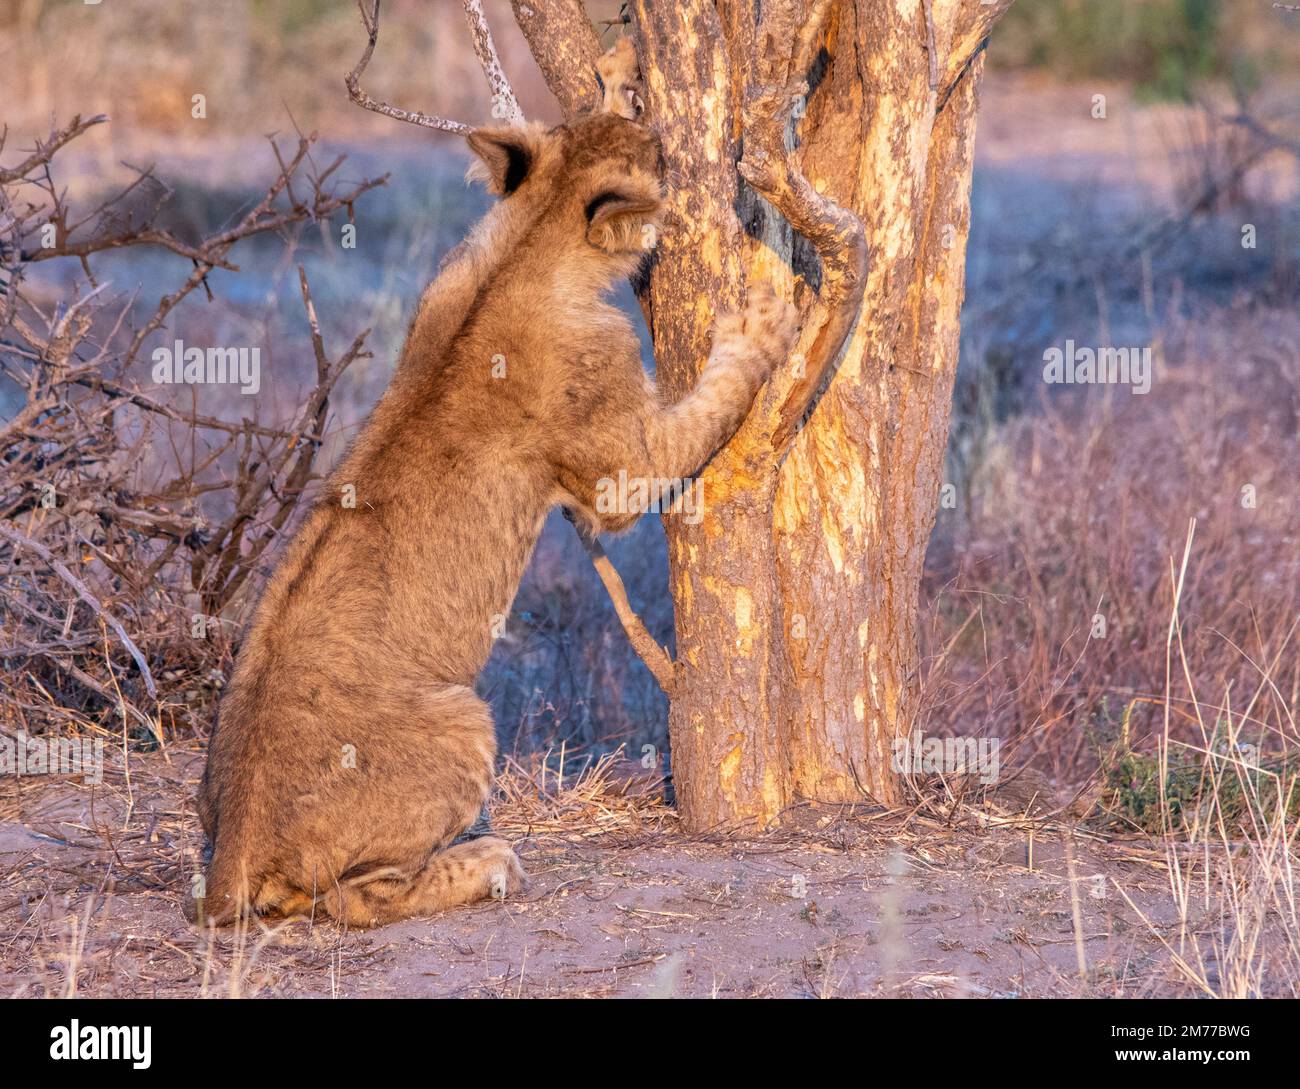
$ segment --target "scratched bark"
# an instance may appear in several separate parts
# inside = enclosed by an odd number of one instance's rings
[[[871,258],[860,317],[801,426],[788,435],[775,421],[789,386],[761,397],[749,421],[702,474],[707,516],[695,527],[666,517],[678,660],[670,713],[673,772],[679,810],[687,829],[772,823],[799,800],[897,802],[899,782],[889,766],[891,739],[909,730],[917,704],[917,610],[923,561],[939,498],[957,353],[978,85],[985,37],[1011,0],[831,0],[821,14],[804,107],[795,111],[790,158],[816,190],[859,216]],[[746,283],[766,279],[798,302],[812,325],[825,321],[816,294],[828,290],[816,250],[736,171],[745,147],[745,100],[765,43],[752,0],[633,0],[626,6],[646,88],[646,118],[663,138],[671,208],[643,296],[661,379],[676,393],[687,388],[707,353],[714,314],[741,304]],[[577,109],[596,92],[589,62],[601,49],[594,31],[575,15],[575,0],[529,0],[530,45],[565,109]],[[764,0],[766,26],[787,22],[791,44],[819,6],[812,0]]]

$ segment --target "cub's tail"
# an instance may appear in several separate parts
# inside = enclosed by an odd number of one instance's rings
[[[186,898],[184,912],[189,921],[200,926],[228,926],[239,918],[252,915],[260,876],[249,860],[250,856],[236,836],[219,835],[206,875],[196,878]]]

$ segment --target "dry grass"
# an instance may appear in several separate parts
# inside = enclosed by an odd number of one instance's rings
[[[551,750],[523,759],[507,757],[497,783],[497,795],[492,804],[492,827],[506,835],[557,836],[568,839],[589,839],[614,834],[625,837],[675,830],[676,812],[665,803],[663,776],[627,759],[621,748],[582,760],[576,770],[565,772],[569,757],[563,747],[558,753]]]
[[[1134,705],[1129,724],[1135,743],[1148,741],[1167,727],[1173,739],[1199,740],[1201,712],[1193,689],[1253,693],[1248,733],[1264,754],[1295,744],[1294,711],[1300,691],[1300,660],[1291,641],[1300,612],[1300,555],[1294,511],[1294,479],[1300,468],[1300,438],[1295,415],[1300,379],[1300,324],[1292,315],[1249,306],[1207,322],[1180,321],[1157,351],[1158,416],[1124,388],[1098,388],[1047,404],[996,429],[977,463],[967,466],[957,511],[942,511],[930,564],[928,720],[934,733],[971,733],[970,724],[1016,748],[1019,761],[1037,763],[1060,783],[1086,780],[1106,744],[1104,708]],[[1195,667],[1195,677],[1177,670],[1165,681],[1169,617],[1175,586],[1169,558],[1180,556],[1189,520],[1197,521],[1196,546],[1180,576],[1178,637]]]
[[[1218,704],[1201,705],[1181,631],[1181,593],[1194,541],[1193,523],[1177,576],[1176,590],[1166,647],[1168,675],[1178,670],[1188,683],[1200,741],[1182,745],[1203,762],[1202,804],[1193,814],[1161,812],[1170,894],[1177,908],[1178,930],[1160,940],[1185,981],[1210,997],[1248,998],[1270,993],[1300,996],[1300,927],[1295,886],[1296,837],[1300,830],[1294,803],[1299,786],[1295,764],[1283,765],[1282,773],[1262,770],[1258,747],[1244,739],[1260,737],[1260,725],[1281,739],[1295,739],[1294,702],[1260,699],[1266,694],[1279,694],[1273,675],[1296,627],[1293,623],[1276,655],[1258,665],[1258,683],[1234,709],[1231,688],[1225,690]],[[1164,727],[1157,749],[1162,772],[1167,775],[1171,752],[1181,744],[1171,736],[1167,701]],[[1261,709],[1280,709],[1286,719],[1274,722],[1260,720]]]
[[[1103,837],[1116,850],[1164,870],[1173,922],[1154,923],[1117,877],[1109,880],[1165,951],[1180,990],[1218,997],[1300,996],[1300,940],[1295,891],[1297,816],[1296,632],[1295,583],[1259,585],[1224,560],[1209,571],[1229,584],[1235,608],[1217,613],[1210,639],[1202,636],[1203,611],[1218,604],[1213,594],[1230,592],[1196,563],[1201,534],[1193,517],[1181,551],[1169,557],[1162,588],[1170,602],[1163,640],[1153,631],[1123,645],[1124,664],[1132,671],[1145,668],[1149,692],[1129,687],[1120,735],[1088,748],[1088,735],[1066,701],[1101,698],[1114,691],[1116,663],[1095,674],[1084,664],[1093,649],[1085,636],[1079,654],[1039,659],[1040,674],[1016,673],[1043,696],[1030,727],[1012,737],[1011,752],[1030,762],[1019,774],[1026,786],[1014,791],[1015,778],[983,793],[961,780],[930,779],[914,786],[921,809],[946,817]],[[1257,540],[1286,541],[1295,530],[1282,518],[1257,525]],[[1032,557],[1026,569],[1038,576],[1031,602],[1036,617],[1048,618],[1041,573]],[[1003,630],[985,628],[984,642],[1015,652]],[[1235,554],[1242,542],[1219,534],[1208,545]],[[1198,570],[1199,611],[1188,605],[1194,574]],[[1149,712],[1147,731],[1135,725],[1136,708]],[[1237,636],[1223,629],[1234,620],[1248,626]],[[1053,769],[1061,789],[1032,765]],[[1073,751],[1065,752],[1060,740],[1073,740]],[[1121,776],[1109,765],[1119,757]]]

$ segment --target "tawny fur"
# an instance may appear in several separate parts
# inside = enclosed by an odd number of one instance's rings
[[[213,853],[198,914],[221,924],[240,914],[326,913],[352,926],[376,925],[518,890],[525,877],[510,846],[494,837],[448,847],[476,819],[491,787],[496,745],[489,710],[471,689],[510,605],[549,508],[564,503],[598,529],[626,529],[636,514],[599,515],[594,496],[601,478],[682,478],[694,472],[735,432],[768,374],[788,353],[795,330],[793,310],[766,291],[756,291],[745,315],[722,318],[696,388],[676,405],[664,405],[642,369],[636,336],[627,320],[604,300],[609,288],[643,259],[660,211],[659,147],[646,127],[604,111],[550,131],[537,126],[479,130],[469,138],[484,177],[503,198],[451,255],[420,303],[392,382],[294,540],[258,606],[212,736],[198,807]]]

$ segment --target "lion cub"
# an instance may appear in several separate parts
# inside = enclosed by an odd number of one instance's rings
[[[600,514],[594,499],[601,478],[683,478],[694,472],[735,432],[764,380],[787,355],[796,329],[793,309],[766,291],[754,292],[746,313],[718,321],[712,352],[693,391],[676,404],[663,404],[641,366],[635,331],[604,295],[641,262],[661,210],[660,145],[649,129],[611,109],[550,130],[535,125],[478,129],[469,138],[479,173],[502,199],[452,254],[421,300],[393,380],[292,544],[258,606],[211,739],[198,808],[213,851],[205,892],[192,913],[222,924],[249,912],[281,915],[321,911],[350,926],[373,926],[519,890],[525,877],[512,849],[498,837],[448,845],[476,820],[492,784],[496,744],[489,710],[471,688],[489,653],[495,621],[506,615],[549,508],[563,503],[595,528],[622,529],[636,516]]]

